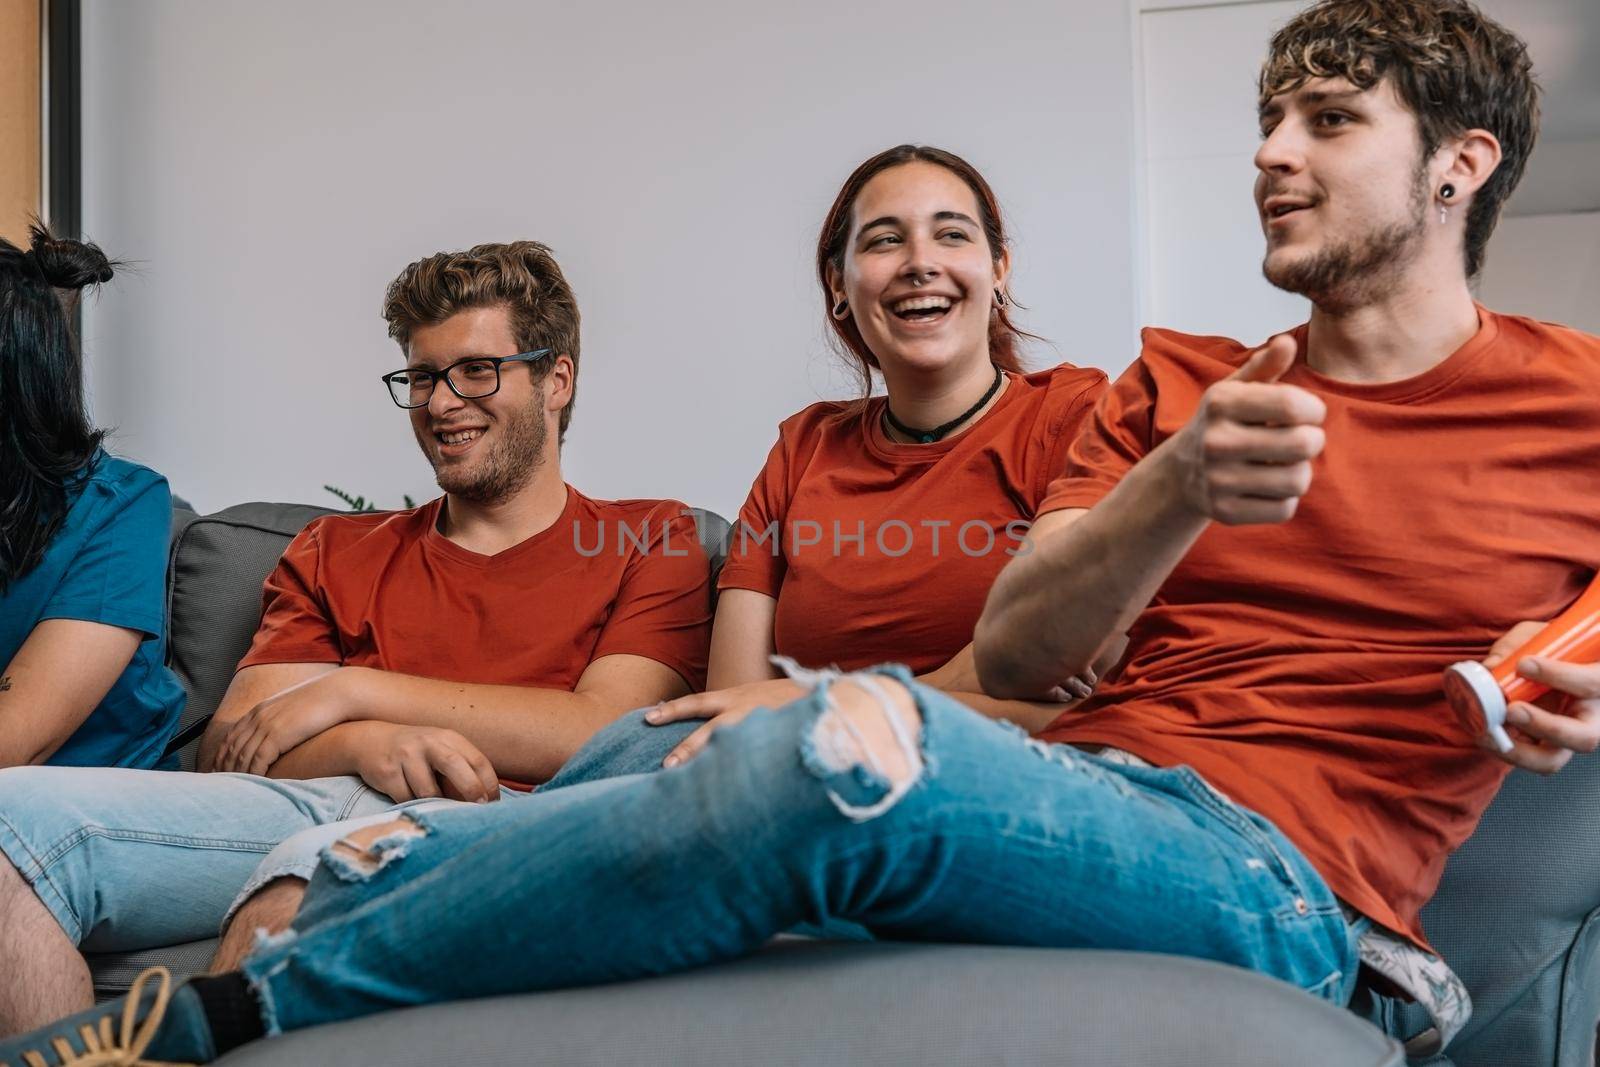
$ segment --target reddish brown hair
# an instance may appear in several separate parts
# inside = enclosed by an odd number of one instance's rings
[[[934,147],[903,144],[875,155],[859,165],[844,183],[824,220],[817,246],[817,269],[824,299],[825,316],[847,356],[859,371],[866,389],[870,389],[872,371],[880,366],[850,315],[841,321],[830,314],[834,303],[829,282],[829,268],[842,273],[855,202],[864,186],[876,175],[891,168],[914,162],[931,163],[951,171],[971,189],[977,202],[982,226],[993,258],[997,261],[1008,244],[1000,207],[991,187],[975,167],[955,154]],[[991,363],[1010,371],[1023,371],[1018,349],[1018,339],[1032,336],[1019,329],[1010,319],[1009,312],[1014,303],[1006,289],[1007,304],[995,310],[990,318],[988,336]]]

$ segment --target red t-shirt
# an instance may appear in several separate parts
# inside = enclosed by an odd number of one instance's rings
[[[590,499],[568,485],[565,509],[551,527],[492,557],[474,553],[446,539],[436,528],[444,498],[405,512],[329,516],[315,520],[293,540],[264,586],[262,622],[240,667],[266,663],[305,662],[363,666],[442,680],[572,690],[590,662],[610,654],[632,654],[672,667],[695,691],[703,687],[709,643],[710,597],[708,564],[688,508],[675,501]]]
[[[1508,767],[1475,746],[1442,697],[1442,671],[1457,660],[1479,659],[1515,622],[1553,618],[1586,587],[1600,561],[1600,339],[1565,328],[1481,310],[1480,332],[1446,360],[1414,379],[1370,386],[1334,381],[1296,363],[1283,380],[1317,393],[1327,404],[1325,453],[1315,462],[1313,484],[1289,523],[1209,527],[1136,621],[1121,672],[1081,709],[1067,712],[1041,734],[1047,740],[1121,747],[1160,765],[1188,764],[1231,798],[1271,819],[1305,853],[1339,896],[1376,921],[1425,944],[1417,913],[1436,888],[1447,854],[1471,834]],[[1039,510],[1092,507],[1142,457],[1188,422],[1205,388],[1238,368],[1249,352],[1231,340],[1146,330],[1142,356],[1110,390]]]
[[[970,642],[993,578],[1017,550],[1049,482],[1064,469],[1065,450],[1106,384],[1102,371],[1063,366],[1029,375],[1009,373],[1007,389],[978,421],[957,437],[929,444],[904,444],[889,440],[882,428],[883,397],[860,403],[816,403],[786,420],[730,535],[729,554],[718,587],[753,590],[776,598],[775,649],[807,666],[855,669],[886,661],[903,662],[918,674],[940,667]]]

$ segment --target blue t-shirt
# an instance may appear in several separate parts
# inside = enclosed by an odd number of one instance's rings
[[[143,632],[144,638],[130,662],[98,706],[47,762],[53,765],[153,768],[163,765],[163,752],[177,725],[186,695],[176,677],[165,667],[165,574],[171,519],[171,499],[166,479],[148,468],[99,452],[91,473],[71,486],[69,511],[38,566],[14,582],[0,596],[0,674],[40,621],[52,619],[86,620]]]

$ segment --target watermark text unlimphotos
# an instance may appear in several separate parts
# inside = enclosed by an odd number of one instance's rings
[[[1032,550],[1027,535],[1032,523],[1018,518],[997,526],[993,520],[972,519],[959,523],[952,519],[886,520],[870,526],[864,519],[853,522],[798,519],[784,524],[774,521],[760,528],[741,521],[732,525],[723,537],[722,547],[729,556],[743,556],[765,551],[774,556],[798,557],[807,554],[866,557],[870,550],[883,557],[900,558],[918,549],[933,557],[957,552],[971,558],[982,558],[998,551],[1015,558]],[[672,548],[672,520],[666,518],[654,526],[646,520],[635,525],[621,520],[610,522],[603,519],[593,523],[573,522],[574,547],[580,556],[593,557],[609,551],[619,555],[656,552],[668,556],[688,555],[687,548]]]

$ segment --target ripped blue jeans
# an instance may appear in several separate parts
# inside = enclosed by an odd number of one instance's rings
[[[864,677],[884,688],[884,676],[907,684],[916,710],[892,741],[900,756],[843,731],[827,674],[806,697],[718,732],[699,757],[671,770],[574,784],[524,802],[418,811],[404,830],[373,844],[366,864],[329,848],[290,930],[263,940],[243,964],[272,1034],[408,1005],[606,982],[664,973],[736,957],[795,925],[858,921],[880,938],[1154,951],[1200,957],[1265,972],[1342,1006],[1355,987],[1356,945],[1333,894],[1299,852],[1264,819],[1234,805],[1189,770],[1118,765],[1065,746],[1044,745],[913,682],[903,668],[885,666]]]

